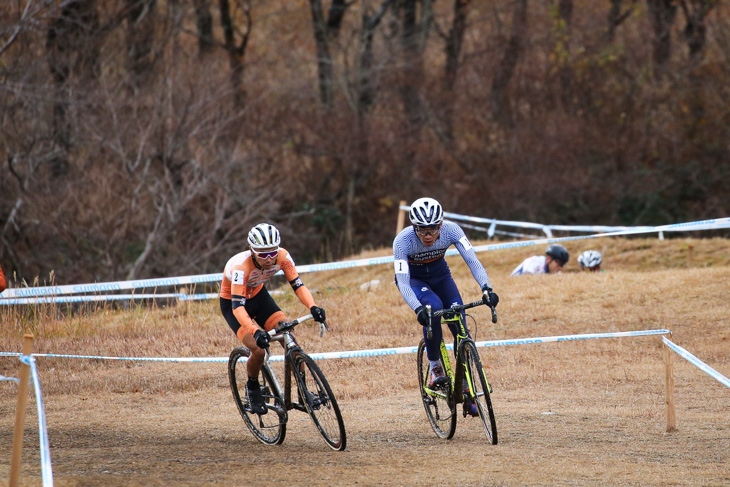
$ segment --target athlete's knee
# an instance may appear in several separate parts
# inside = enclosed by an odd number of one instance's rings
[[[273,329],[277,326],[279,322],[287,320],[286,315],[281,311],[277,311],[270,316],[267,320],[264,326],[265,330],[269,331]]]

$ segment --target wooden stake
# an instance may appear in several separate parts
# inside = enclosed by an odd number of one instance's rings
[[[404,226],[406,211],[401,209],[399,209],[398,217],[397,220],[397,224],[396,235],[397,235],[403,230]],[[406,200],[401,200],[399,206],[399,207],[408,205],[407,204]]]
[[[18,392],[18,396],[13,441],[13,447],[11,463],[9,487],[17,487],[19,479],[24,419],[28,396],[28,390],[30,371],[30,366],[21,362]],[[25,334],[23,344],[23,355],[28,356],[32,354],[33,335]]]
[[[666,370],[665,385],[665,398],[667,422],[666,431],[668,432],[672,432],[676,431],[676,419],[674,399],[673,394],[674,386],[673,363],[674,354],[670,347],[665,345],[664,349]]]

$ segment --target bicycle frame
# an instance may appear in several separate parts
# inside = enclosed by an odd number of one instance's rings
[[[463,314],[459,313],[455,318],[444,318],[441,322],[441,324],[457,323],[456,347],[454,351],[456,361],[455,365],[452,369],[451,360],[445,342],[441,341],[440,351],[446,373],[449,377],[452,391],[454,391],[454,399],[456,404],[463,403],[464,399],[463,394],[457,394],[456,391],[463,391],[463,381],[466,380],[470,390],[474,391],[474,378],[470,376],[468,369],[463,358],[463,345],[466,341],[473,342],[468,333],[469,331],[465,323]],[[432,395],[442,395],[443,393],[425,387]]]
[[[304,412],[308,412],[306,406],[302,403],[292,401],[292,383],[296,383],[297,390],[299,387],[297,382],[293,376],[293,369],[295,362],[294,357],[296,353],[304,352],[303,350],[297,343],[291,331],[293,327],[302,322],[312,318],[312,315],[307,315],[292,322],[288,328],[276,328],[268,332],[270,336],[270,341],[282,343],[284,347],[284,385],[283,390],[275,372],[269,362],[270,352],[267,348],[263,367],[267,367],[274,381],[274,386],[278,395],[284,398],[284,405],[286,411],[294,409]]]
[[[283,343],[285,347],[284,370],[284,385],[283,390],[275,372],[269,363],[269,352],[267,349],[264,366],[268,368],[274,381],[274,386],[278,395],[284,398],[284,406],[287,411],[294,409],[304,412],[307,412],[305,405],[301,403],[292,401],[292,383],[296,383],[293,377],[294,354],[302,351],[301,347],[299,347],[291,333],[287,331],[278,337],[272,339],[271,341],[279,341]]]
[[[440,345],[440,354],[444,369],[449,378],[448,383],[433,388],[429,387],[426,339],[421,340],[418,349],[417,363],[421,382],[419,386],[427,417],[438,437],[449,440],[453,435],[456,427],[456,404],[464,403],[463,415],[475,416],[474,405],[488,437],[494,445],[498,441],[495,417],[490,397],[492,388],[487,379],[475,342],[470,336],[465,320],[465,310],[479,305],[488,304],[481,300],[465,305],[456,305],[431,313],[430,307],[427,308],[430,322],[432,317],[440,318],[438,326],[445,324],[455,326],[455,348],[454,352],[455,362],[453,367],[446,344],[442,339]],[[426,338],[432,338],[431,324],[426,328]],[[489,306],[492,310],[492,321],[496,323],[496,313],[493,306]],[[468,399],[470,407],[465,407]]]

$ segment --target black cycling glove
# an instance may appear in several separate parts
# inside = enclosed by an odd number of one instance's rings
[[[484,286],[482,290],[483,290],[483,296],[482,301],[488,306],[492,307],[496,307],[499,302],[499,296],[495,293],[488,286]]]
[[[310,307],[310,311],[312,315],[314,320],[320,323],[324,323],[326,321],[325,314],[325,310],[322,308],[315,306]]]
[[[427,308],[425,305],[422,305],[415,309],[416,316],[417,314],[417,319],[420,324],[425,327],[429,325],[429,318]]]
[[[270,337],[268,333],[262,330],[258,330],[253,334],[257,346],[262,349],[265,349],[269,347]]]

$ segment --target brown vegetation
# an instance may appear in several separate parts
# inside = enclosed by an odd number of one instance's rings
[[[473,485],[725,485],[730,481],[727,448],[730,437],[727,422],[728,389],[679,357],[675,358],[676,433],[665,433],[663,346],[658,336],[488,348],[481,351],[493,384],[500,443],[490,446],[473,420],[460,419],[454,440],[440,441],[430,429],[418,396],[414,355],[319,361],[339,399],[348,432],[347,452],[330,452],[303,413],[292,413],[284,445],[264,448],[244,427],[229,393],[225,364],[169,364],[50,358],[37,358],[46,409],[55,485],[238,485],[264,482],[279,485],[423,485],[444,474],[450,483]],[[726,376],[730,376],[727,283],[730,278],[730,256],[725,239],[608,239],[591,242],[605,252],[605,273],[580,273],[573,258],[561,275],[507,277],[530,248],[479,254],[501,298],[499,323],[492,325],[483,311],[475,311],[477,340],[666,328],[674,332],[671,339]],[[29,321],[4,311],[0,333],[0,351],[19,351],[23,332],[36,334],[35,352],[148,357],[225,357],[237,341],[220,316],[215,301],[156,309],[112,310]],[[302,328],[296,336],[308,352],[410,346],[418,343],[420,327],[394,287],[390,265],[317,273],[304,277],[327,312],[333,330],[320,339],[314,329]],[[9,383],[0,386],[0,486],[8,476],[16,387]],[[21,485],[41,485],[37,423],[32,397],[27,415]],[[449,260],[465,299],[480,294],[466,267],[458,257]],[[289,292],[278,300],[291,317],[307,312]],[[17,359],[0,358],[0,375],[17,376]],[[585,249],[585,241],[566,244],[573,255]],[[387,248],[362,255],[387,255]],[[380,284],[361,285],[377,279]]]
[[[0,5],[0,226],[0,260],[14,285],[47,280],[51,270],[64,283],[219,272],[227,258],[239,250],[248,227],[265,219],[278,224],[300,263],[340,257],[389,244],[398,201],[428,195],[441,199],[447,210],[488,217],[556,223],[649,225],[726,216],[729,208],[725,195],[729,175],[728,5],[711,0],[578,2],[468,1],[386,0],[285,2],[253,0],[211,2],[207,0],[25,0]]]

